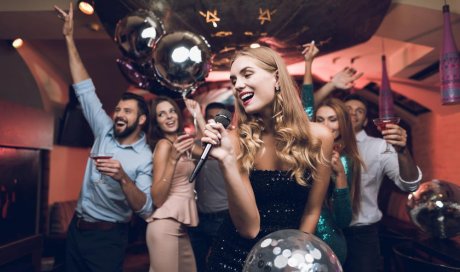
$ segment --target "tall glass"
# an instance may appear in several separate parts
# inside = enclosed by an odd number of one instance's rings
[[[192,132],[182,131],[178,133],[178,137],[179,136],[187,135],[187,137],[183,138],[182,141],[183,141],[187,139],[192,138],[194,139],[196,137],[196,133]],[[185,154],[187,159],[190,160],[192,160],[192,153],[190,149],[188,150],[186,150]]]
[[[101,152],[92,152],[94,153],[90,153],[90,158],[94,160],[95,162],[99,159],[110,159],[112,158],[114,154],[113,153]],[[99,174],[99,179],[94,182],[100,183],[104,183],[103,175],[100,171]]]
[[[387,117],[385,118],[379,118],[373,119],[373,123],[378,127],[380,128],[380,132],[381,131],[385,130],[387,125],[390,124],[399,124],[400,120],[400,118],[398,117]],[[390,146],[388,142],[386,144],[386,149],[380,154],[388,154],[393,152],[390,150]]]

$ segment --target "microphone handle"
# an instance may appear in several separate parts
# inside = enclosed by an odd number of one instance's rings
[[[207,159],[209,151],[211,150],[212,146],[211,144],[207,144],[201,156],[190,177],[189,176],[189,180],[190,184],[196,177]]]

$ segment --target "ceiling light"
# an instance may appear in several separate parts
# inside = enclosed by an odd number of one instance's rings
[[[80,11],[83,13],[87,15],[92,15],[94,12],[94,1],[88,0],[81,0],[78,5]]]
[[[23,40],[20,38],[15,39],[12,43],[12,45],[14,48],[18,48],[22,46],[23,44]]]

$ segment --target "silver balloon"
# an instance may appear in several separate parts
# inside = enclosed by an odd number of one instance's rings
[[[448,238],[460,234],[460,187],[448,182],[437,180],[433,180],[421,184],[418,190],[412,193],[408,196],[407,207],[408,212],[413,223],[419,227],[422,230],[429,233],[434,237],[441,238]]]
[[[114,38],[124,55],[134,60],[142,62],[150,57],[155,44],[164,33],[164,28],[161,20],[156,17],[153,12],[146,10],[140,9],[129,14],[119,21],[116,26]]]
[[[302,232],[298,230],[291,229],[287,229],[274,232],[264,237],[255,245],[247,256],[243,270],[245,272],[269,271],[276,272],[274,271],[284,272],[293,271],[308,272],[312,271],[331,272],[336,272],[343,271],[339,261],[329,246],[323,241],[313,235]]]
[[[170,89],[180,92],[187,92],[194,89],[206,79],[211,67],[211,58],[210,47],[206,40],[201,36],[187,31],[179,31],[163,35],[157,43],[153,53],[154,65],[156,73],[160,82]]]

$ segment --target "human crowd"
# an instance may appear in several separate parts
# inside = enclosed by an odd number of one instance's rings
[[[249,48],[237,52],[231,64],[230,77],[235,101],[232,125],[227,129],[213,118],[227,106],[216,102],[206,105],[203,115],[202,105],[191,99],[184,99],[186,108],[197,120],[196,135],[184,129],[184,118],[177,102],[168,97],[157,97],[149,104],[140,96],[127,92],[122,95],[111,117],[103,109],[94,85],[81,60],[73,36],[73,9],[71,4],[68,12],[56,6],[58,17],[64,21],[63,32],[68,50],[73,87],[95,138],[91,153],[112,153],[112,158],[88,159],[77,207],[68,231],[66,246],[66,271],[122,271],[124,256],[128,241],[128,227],[133,213],[147,221],[146,238],[150,261],[150,272],[191,271],[242,271],[246,256],[259,239],[272,232],[284,229],[295,229],[316,235],[330,246],[346,271],[377,271],[380,261],[378,223],[383,216],[377,205],[377,198],[384,176],[388,176],[402,191],[410,192],[418,189],[422,176],[407,147],[407,132],[397,124],[389,124],[381,131],[383,138],[375,138],[366,134],[368,103],[358,95],[349,95],[343,101],[329,96],[332,91],[349,89],[362,74],[347,66],[315,92],[312,77],[312,64],[319,51],[314,42],[304,45],[305,75],[300,89],[288,72],[282,58],[269,47]],[[189,178],[206,144],[212,144],[210,156],[194,181],[189,183]],[[391,153],[383,153],[388,143]]]

